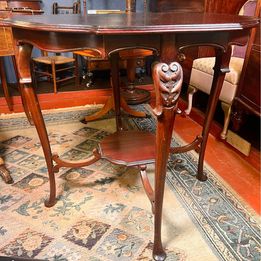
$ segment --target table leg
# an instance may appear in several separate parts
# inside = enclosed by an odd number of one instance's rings
[[[161,236],[162,211],[164,191],[166,172],[173,127],[177,108],[177,103],[181,90],[183,78],[183,74],[181,66],[177,63],[174,62],[169,65],[162,63],[156,64],[153,69],[153,77],[156,95],[156,107],[154,111],[157,117],[156,142],[156,151],[155,174],[155,196],[154,239],[153,256],[154,260],[165,260],[166,256],[162,245]]]
[[[231,47],[225,52],[220,49],[215,49],[216,55],[216,60],[214,68],[214,73],[212,85],[208,103],[206,112],[206,116],[204,121],[202,133],[202,142],[200,146],[198,166],[197,179],[201,181],[207,180],[207,176],[203,173],[203,166],[206,146],[210,129],[211,123],[213,119],[217,104],[219,97],[223,84],[226,72],[229,72],[229,63],[231,55]]]
[[[20,82],[21,88],[20,87],[22,97],[24,97],[25,102],[30,115],[38,133],[39,138],[41,143],[47,166],[49,177],[50,188],[50,192],[49,199],[45,201],[45,206],[50,207],[54,205],[56,201],[56,190],[54,172],[51,149],[46,128],[38,100],[33,88],[32,83],[32,79],[30,69],[30,61],[32,49],[32,45],[28,44],[24,44],[16,47],[16,63],[20,78]]]
[[[114,105],[115,112],[116,122],[117,131],[122,129],[121,109],[120,104],[120,92],[119,73],[119,54],[120,53],[116,52],[112,54],[111,54],[110,58],[111,68],[111,83],[113,91]]]
[[[21,90],[21,86],[19,82],[19,76],[17,67],[15,57],[16,56],[12,55],[12,60],[14,68],[17,81],[17,83],[19,91],[21,98],[22,103],[24,111],[30,124],[33,125],[33,122],[29,111],[24,97],[23,98],[23,94]]]

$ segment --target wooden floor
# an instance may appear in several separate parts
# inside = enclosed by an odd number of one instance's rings
[[[217,133],[217,127],[212,128],[212,133],[209,137],[206,150],[205,160],[238,195],[259,214],[261,214],[260,203],[260,152],[254,149],[252,149],[250,156],[246,158],[244,155],[237,151],[228,144],[219,140]],[[201,125],[199,124],[189,117],[185,118],[181,117],[176,117],[174,129],[180,135],[182,139],[188,142],[192,141],[201,131]]]
[[[212,126],[210,135],[206,151],[206,161],[227,183],[246,203],[258,213],[261,214],[260,203],[260,152],[253,148],[249,157],[245,156],[226,143],[219,140],[219,135],[221,128],[219,124],[215,123]],[[99,89],[98,91],[90,90],[67,92],[61,92],[56,94],[48,93],[38,95],[38,96],[42,109],[69,107],[77,106],[96,103],[104,103],[111,93],[110,89]],[[201,133],[201,125],[203,117],[201,113],[194,110],[190,117],[185,118],[180,116],[176,117],[175,130],[185,141],[189,142],[193,140],[195,136]],[[19,96],[14,96],[13,100],[15,104],[14,108],[14,112],[18,112],[23,111]],[[0,97],[0,112],[5,113],[10,113],[7,108],[4,98]],[[144,89],[152,90],[153,89],[151,85],[143,85]],[[185,107],[185,103],[181,101],[180,104],[180,108]],[[153,105],[153,98],[152,100],[152,107]]]

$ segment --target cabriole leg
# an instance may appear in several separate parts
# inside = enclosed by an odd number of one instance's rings
[[[24,97],[27,108],[34,124],[38,133],[39,138],[42,146],[47,166],[49,177],[50,188],[50,192],[49,199],[45,201],[45,206],[50,207],[54,205],[56,201],[56,190],[54,172],[50,145],[46,128],[38,100],[33,88],[32,83],[32,79],[30,69],[30,61],[32,49],[32,45],[28,44],[24,44],[22,45],[16,46],[16,63],[19,74],[20,80],[19,78],[21,89],[20,87],[22,97]]]
[[[177,107],[177,102],[180,94],[183,78],[183,74],[181,66],[178,63],[174,62],[169,65],[162,63],[156,64],[153,69],[153,77],[156,94],[156,107],[154,111],[157,117],[156,144],[155,182],[155,209],[154,232],[154,239],[153,256],[154,260],[165,260],[166,254],[162,245],[161,234],[162,212],[163,201],[165,181],[167,164],[170,148],[172,133]]]

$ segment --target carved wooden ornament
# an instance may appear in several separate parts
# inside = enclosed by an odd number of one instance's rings
[[[182,68],[180,64],[176,62],[173,62],[168,65],[164,63],[159,63],[154,66],[153,71],[153,77],[155,85],[156,91],[157,107],[172,107],[177,105],[177,102],[180,95],[183,79],[183,72]]]

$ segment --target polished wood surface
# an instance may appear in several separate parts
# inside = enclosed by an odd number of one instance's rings
[[[85,16],[79,15],[68,15],[64,16],[54,15],[30,16],[17,16],[5,20],[3,24],[6,26],[11,26],[14,28],[20,28],[40,31],[65,32],[81,32],[106,35],[107,34],[135,34],[173,32],[199,32],[209,31],[240,30],[250,28],[258,24],[258,20],[250,17],[233,15],[209,13],[207,14],[196,13],[189,16],[182,13],[161,12],[159,13],[132,13],[127,15],[125,14],[109,14],[103,15],[97,14],[93,14]]]
[[[100,144],[100,151],[102,158],[106,159],[116,164],[131,166],[143,165],[155,162],[155,135],[151,133],[139,131],[119,131],[103,139]]]
[[[156,95],[156,107],[154,111],[157,118],[157,125],[155,143],[155,183],[153,192],[144,174],[145,166],[140,166],[143,183],[152,204],[155,219],[154,226],[154,241],[153,256],[155,260],[164,260],[166,256],[161,239],[161,224],[163,199],[167,162],[169,153],[181,153],[190,149],[196,149],[199,153],[197,177],[201,182],[208,178],[203,171],[203,165],[206,146],[211,123],[215,110],[226,72],[229,72],[228,66],[231,54],[231,44],[245,45],[251,28],[258,24],[258,20],[250,17],[242,17],[230,15],[204,14],[197,13],[189,16],[185,13],[167,13],[126,14],[73,16],[62,17],[58,16],[27,17],[23,16],[0,21],[2,26],[12,26],[15,45],[16,62],[19,72],[23,95],[28,102],[28,107],[39,136],[43,150],[49,175],[50,189],[49,199],[44,203],[49,207],[53,206],[56,201],[55,173],[62,167],[77,167],[89,165],[98,160],[102,156],[96,149],[92,157],[80,162],[70,162],[60,159],[58,155],[52,153],[45,125],[37,98],[32,87],[32,83],[30,71],[30,59],[33,45],[45,50],[56,52],[87,49],[99,50],[103,57],[109,57],[111,64],[112,81],[116,118],[117,131],[123,131],[123,126],[121,118],[120,103],[119,69],[118,67],[119,51],[124,49],[139,48],[152,50],[160,56],[160,63],[155,64],[153,70],[153,77]],[[202,133],[190,145],[179,148],[170,148],[173,126],[178,107],[178,102],[183,79],[183,72],[179,63],[173,61],[177,60],[184,49],[202,45],[209,45],[215,50],[216,60],[212,87],[205,120]],[[138,154],[142,154],[142,150],[138,148]]]

